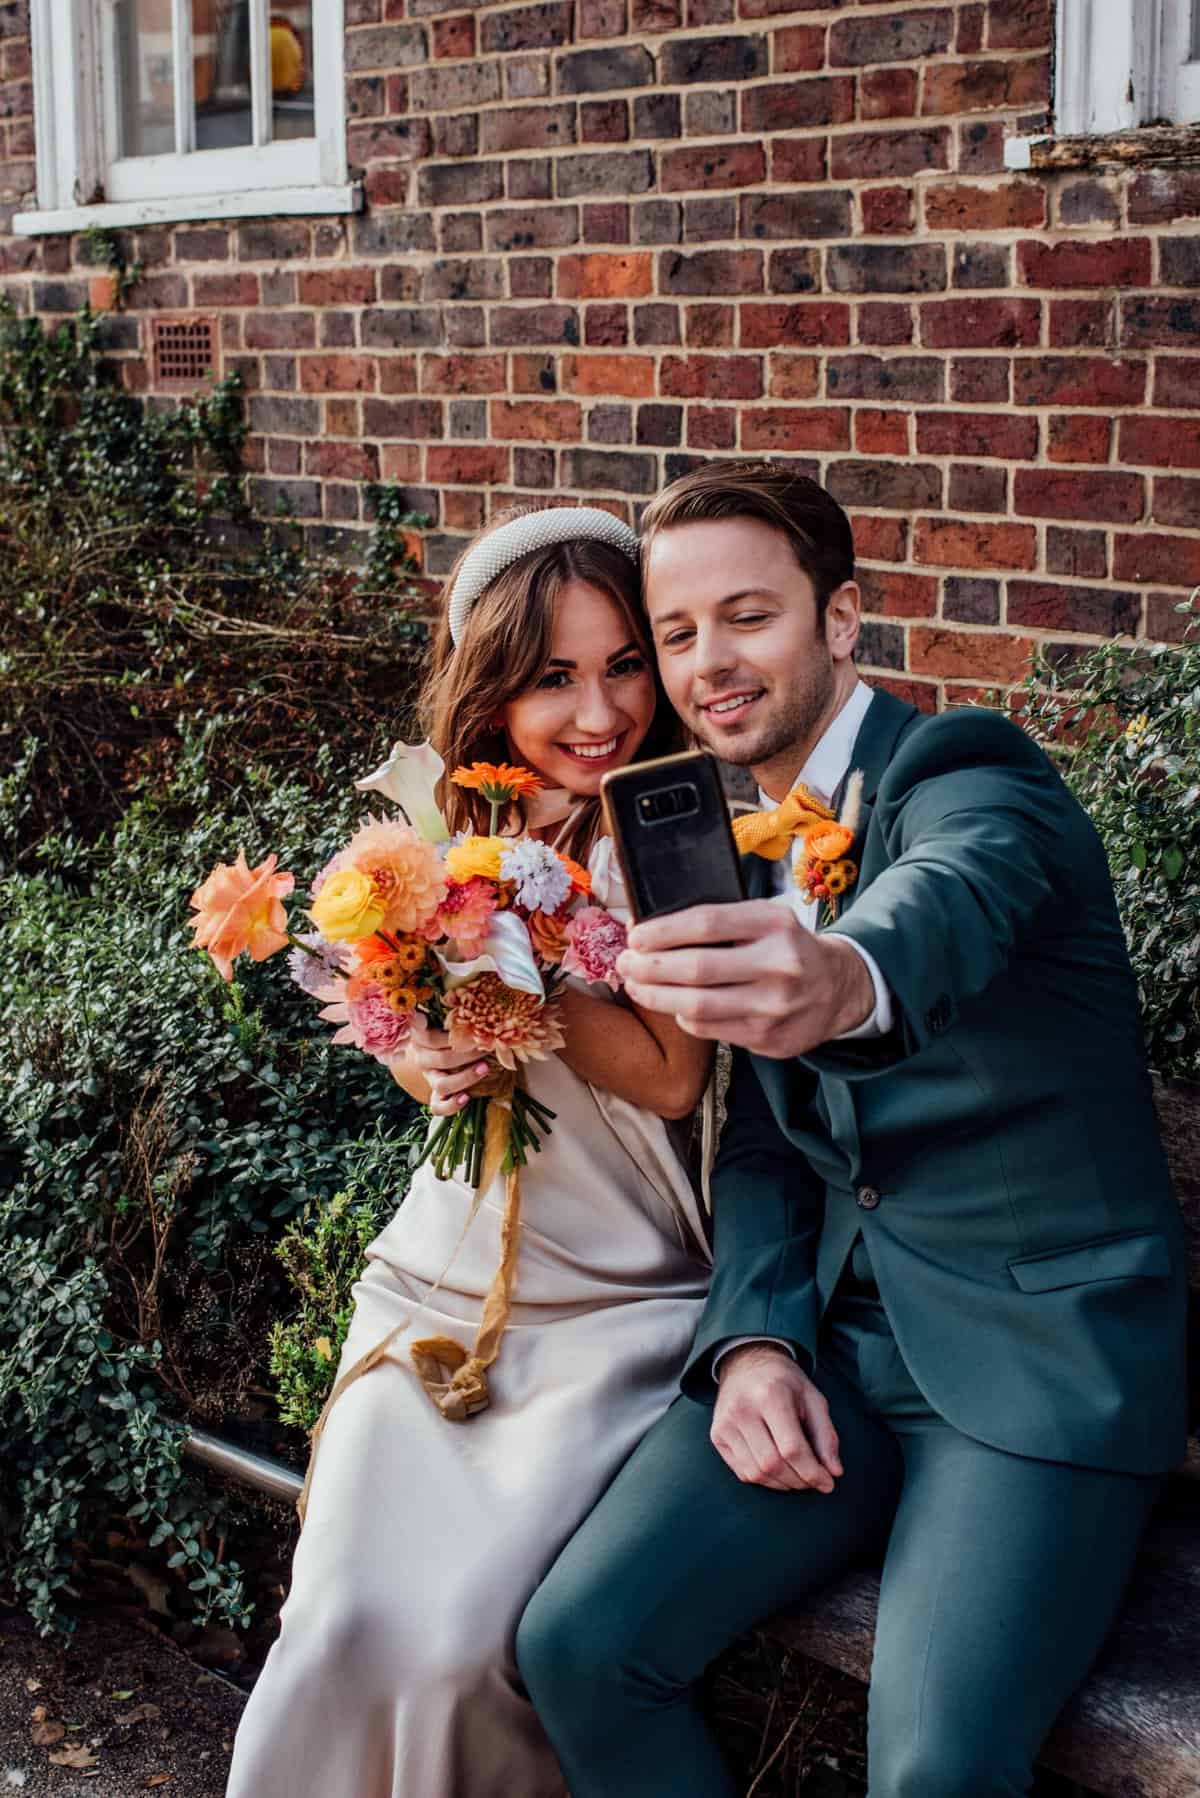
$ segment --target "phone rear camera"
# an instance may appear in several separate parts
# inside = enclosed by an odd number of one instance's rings
[[[638,810],[642,822],[649,825],[665,822],[698,812],[700,808],[698,788],[692,783],[687,782],[653,790],[638,796]]]

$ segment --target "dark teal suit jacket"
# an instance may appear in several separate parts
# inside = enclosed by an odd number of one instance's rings
[[[880,690],[867,711],[850,764],[866,776],[858,882],[833,929],[869,949],[892,990],[897,1022],[889,1037],[826,1045],[799,1060],[735,1054],[727,1123],[713,1176],[715,1275],[683,1386],[692,1396],[712,1398],[711,1351],[729,1336],[767,1334],[790,1340],[804,1359],[815,1357],[820,1321],[858,1231],[864,1235],[885,1309],[910,1372],[937,1413],[969,1436],[1025,1456],[1146,1474],[1171,1468],[1185,1451],[1183,1346],[1186,1290],[1183,1232],[1156,1126],[1133,980],[1103,851],[1093,827],[1040,749],[1002,714],[970,708],[928,718]],[[747,858],[751,893],[769,891],[768,863]]]

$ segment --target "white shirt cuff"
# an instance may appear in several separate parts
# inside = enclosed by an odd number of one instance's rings
[[[785,1340],[767,1336],[744,1335],[733,1337],[724,1342],[714,1351],[711,1364],[711,1371],[715,1379],[720,1362],[735,1349],[750,1344],[769,1346],[783,1350],[794,1362],[798,1359],[791,1345]]]
[[[879,966],[871,954],[851,937],[847,935],[840,939],[848,942],[864,962],[871,979],[875,998],[874,1011],[858,1026],[832,1040],[843,1041],[886,1035],[893,1029],[894,1014],[891,994]]]

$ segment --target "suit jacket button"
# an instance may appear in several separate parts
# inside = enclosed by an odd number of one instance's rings
[[[878,1190],[870,1186],[864,1185],[857,1190],[856,1197],[856,1202],[859,1207],[868,1210],[873,1210],[879,1206],[882,1197]]]

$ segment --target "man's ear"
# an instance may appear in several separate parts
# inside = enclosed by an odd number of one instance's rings
[[[849,580],[833,590],[827,602],[824,621],[826,641],[831,657],[835,663],[849,660],[853,655],[860,634],[862,602],[861,593],[857,583]]]

